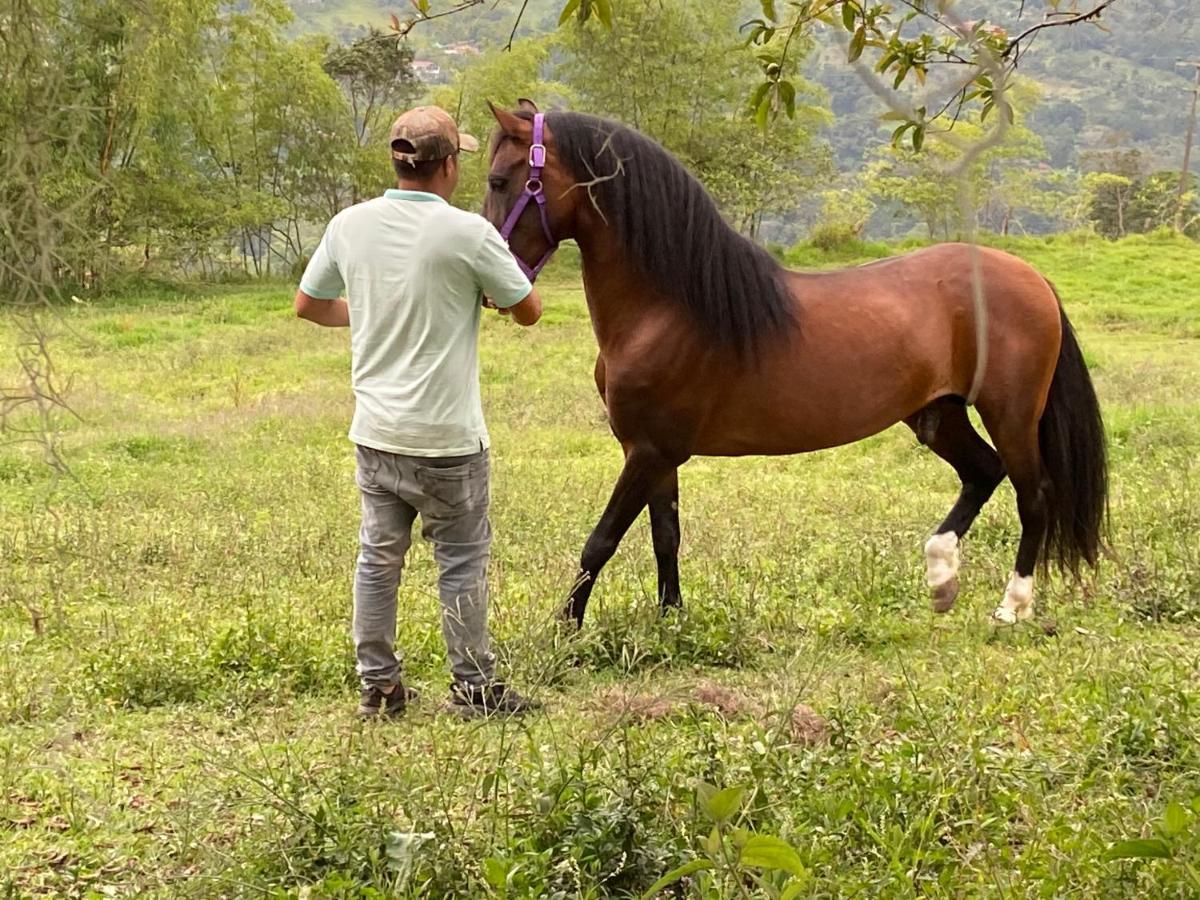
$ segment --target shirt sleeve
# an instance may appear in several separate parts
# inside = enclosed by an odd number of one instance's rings
[[[335,300],[343,294],[345,286],[336,262],[330,250],[330,230],[328,227],[316,250],[310,260],[301,279],[300,290],[312,298],[326,300]]]
[[[492,300],[498,308],[508,308],[524,300],[532,290],[532,285],[517,263],[509,248],[492,225],[487,222],[483,240],[473,263],[476,281],[481,291]]]

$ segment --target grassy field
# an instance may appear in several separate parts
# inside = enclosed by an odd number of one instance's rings
[[[546,702],[546,712],[518,723],[463,723],[438,712],[447,683],[431,553],[418,541],[402,588],[400,638],[409,675],[425,696],[402,723],[360,725],[347,629],[358,510],[346,429],[351,410],[346,337],[293,320],[286,286],[100,300],[68,308],[55,343],[80,417],[64,438],[77,482],[52,483],[33,450],[0,448],[0,894],[7,896],[597,897],[638,895],[671,869],[695,861],[677,896],[1200,897],[1200,251],[1195,244],[1138,239],[1115,245],[1067,238],[1009,244],[1058,283],[1092,365],[1112,438],[1114,555],[1082,583],[1039,581],[1039,623],[998,632],[987,624],[1012,564],[1018,530],[1011,490],[1003,485],[964,546],[964,590],[954,614],[935,618],[926,600],[919,546],[954,500],[955,476],[902,429],[810,458],[694,460],[682,472],[684,612],[658,618],[648,526],[640,520],[600,582],[582,635],[565,639],[551,624],[620,464],[590,380],[594,346],[580,288],[565,270],[548,280],[546,318],[529,332],[489,316],[482,339],[486,406],[494,442],[494,628],[506,670]],[[12,328],[0,321],[0,376],[13,375]],[[1111,844],[1136,840],[1122,849],[1163,858],[1106,859]]]

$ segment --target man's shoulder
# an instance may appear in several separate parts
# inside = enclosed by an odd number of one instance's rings
[[[368,217],[376,217],[387,208],[388,202],[383,196],[362,201],[341,210],[332,218],[330,224],[344,224]]]
[[[450,205],[439,205],[435,215],[445,227],[465,236],[470,235],[480,240],[490,224],[486,219],[479,214]]]

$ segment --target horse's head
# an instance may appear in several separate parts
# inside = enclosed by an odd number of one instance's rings
[[[514,254],[531,277],[535,276],[561,240],[573,237],[575,210],[574,178],[558,157],[550,128],[531,101],[521,99],[519,110],[511,112],[489,105],[498,124],[490,145],[490,165],[483,214],[506,238]]]

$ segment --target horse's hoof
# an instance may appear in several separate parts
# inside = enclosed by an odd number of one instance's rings
[[[1023,607],[1015,610],[1009,607],[1001,605],[992,614],[991,619],[994,624],[1009,626],[1014,626],[1020,622],[1026,621],[1032,618],[1034,613],[1032,609],[1028,607]]]
[[[932,589],[932,608],[935,613],[942,614],[949,613],[953,608],[959,592],[959,583],[957,577],[952,577],[951,579],[937,586]]]

